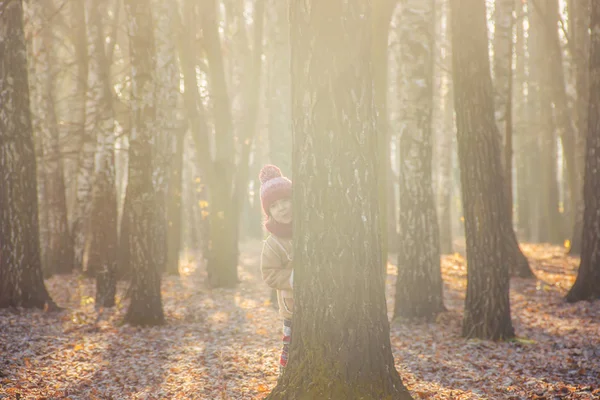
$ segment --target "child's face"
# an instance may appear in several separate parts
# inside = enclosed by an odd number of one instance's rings
[[[271,204],[269,210],[270,214],[275,221],[282,224],[287,224],[291,223],[292,219],[292,206],[291,199],[280,199]]]

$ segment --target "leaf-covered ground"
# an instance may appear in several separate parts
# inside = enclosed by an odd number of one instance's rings
[[[0,399],[262,399],[276,383],[280,341],[280,319],[267,300],[269,292],[258,274],[259,242],[244,244],[239,271],[241,282],[238,288],[211,290],[204,285],[205,274],[190,257],[182,264],[182,278],[164,278],[163,297],[168,325],[143,329],[120,324],[125,311],[125,300],[115,309],[96,312],[93,305],[93,281],[75,275],[50,278],[46,283],[54,299],[67,310],[57,313],[47,313],[37,310],[0,310]],[[600,301],[569,304],[562,302],[566,291],[574,281],[578,259],[565,256],[565,250],[558,247],[523,245],[539,280],[512,279],[511,284],[512,318],[519,339],[500,343],[461,339],[460,332],[466,277],[464,259],[458,254],[443,257],[446,311],[434,322],[392,323],[391,334],[397,366],[405,383],[415,398],[430,399],[600,399]],[[388,279],[388,305],[392,308],[396,268],[390,265]],[[120,284],[119,295],[123,296],[127,288]]]

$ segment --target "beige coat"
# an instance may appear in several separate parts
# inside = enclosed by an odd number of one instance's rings
[[[270,234],[264,242],[261,257],[261,271],[263,279],[270,287],[277,290],[277,295],[280,315],[286,319],[291,319],[294,305],[292,283],[291,285],[293,248],[291,239],[283,239]]]

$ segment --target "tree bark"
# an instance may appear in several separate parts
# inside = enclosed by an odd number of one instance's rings
[[[161,295],[161,278],[152,247],[154,243],[155,209],[156,202],[152,178],[152,153],[151,140],[155,136],[156,108],[156,59],[153,24],[149,0],[125,0],[125,7],[128,17],[132,71],[132,100],[133,120],[129,143],[129,169],[127,191],[126,195],[130,204],[130,211],[127,215],[129,227],[129,257],[132,270],[131,301],[124,320],[133,325],[157,325],[165,323]]]
[[[4,176],[0,191],[0,308],[13,307],[32,307],[52,309],[56,307],[45,287],[42,275],[39,237],[36,166],[31,120],[25,40],[23,26],[23,8],[21,0],[10,0],[3,3],[0,15],[0,91],[2,95],[2,108],[8,112],[0,113],[0,169]]]
[[[510,256],[506,250],[505,239],[507,225],[505,196],[497,194],[497,187],[503,188],[504,182],[500,157],[499,133],[494,116],[493,93],[489,64],[485,6],[484,0],[451,0],[451,16],[454,93],[457,121],[457,133],[465,225],[468,278],[462,333],[464,337],[496,340],[514,337],[510,313],[509,290],[509,266]]]
[[[576,103],[576,119],[577,133],[575,147],[575,163],[577,174],[576,193],[579,196],[575,199],[574,224],[569,253],[571,255],[581,255],[583,228],[583,215],[584,209],[582,192],[585,154],[585,142],[587,135],[589,100],[589,59],[590,35],[588,31],[591,4],[590,0],[582,0],[573,3],[569,11],[569,18],[573,26],[571,39],[575,53],[571,55],[575,63],[576,85],[577,96]]]
[[[398,262],[398,274],[394,313],[394,317],[432,317],[444,310],[442,281],[440,264],[439,231],[432,185],[432,136],[433,78],[435,19],[434,0],[401,0],[401,17],[398,25],[399,33],[399,51],[401,55],[398,80],[401,85],[400,116],[402,129],[399,142],[400,152],[400,224]]]
[[[600,229],[600,160],[598,156],[600,149],[600,2],[593,1],[591,7],[591,15],[590,24],[591,38],[589,67],[590,89],[588,120],[586,162],[585,160],[584,197],[585,208],[584,214],[581,262],[576,280],[566,297],[567,302],[574,302],[584,300],[592,300],[600,298],[600,237],[598,233]]]
[[[371,3],[365,0],[332,1],[293,1],[290,12],[292,56],[292,79],[294,133],[293,160],[295,218],[294,223],[295,306],[290,357],[282,377],[267,399],[411,399],[394,366],[386,311],[381,253],[381,230],[378,199],[379,178],[376,158],[379,153],[375,124],[374,91],[370,56],[371,36]]]

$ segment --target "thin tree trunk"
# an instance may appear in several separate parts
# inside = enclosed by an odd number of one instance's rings
[[[373,29],[371,51],[374,86],[374,99],[376,110],[375,118],[377,139],[379,147],[378,168],[380,180],[379,192],[380,218],[382,238],[382,270],[386,272],[388,249],[390,238],[389,234],[395,233],[395,223],[392,224],[390,212],[391,206],[396,207],[390,203],[388,193],[391,177],[389,173],[391,169],[390,136],[388,130],[387,94],[388,90],[388,41],[391,19],[398,0],[381,0],[373,3]]]
[[[497,196],[497,187],[504,188],[504,183],[500,154],[499,134],[494,116],[493,93],[489,65],[485,4],[484,0],[451,0],[451,27],[452,31],[454,94],[457,119],[457,132],[467,251],[468,278],[462,333],[464,337],[496,340],[514,337],[510,313],[509,290],[509,268],[510,256],[506,250],[505,237],[507,229],[507,215],[506,196]]]
[[[70,130],[69,134],[72,139],[63,147],[63,151],[73,152],[76,156],[69,160],[65,160],[65,172],[70,182],[67,189],[70,213],[69,220],[72,239],[75,240],[76,225],[79,224],[77,215],[77,186],[79,170],[79,153],[85,136],[87,93],[88,69],[89,58],[88,54],[87,31],[84,1],[69,1],[72,30],[71,31],[74,50],[74,60],[76,68],[71,95],[72,101],[69,106],[70,112],[70,118],[69,122]],[[74,268],[82,269],[81,259],[83,252],[74,258]]]
[[[218,16],[216,0],[210,0],[204,4],[201,16],[205,43],[205,49],[209,67],[210,77],[210,90],[214,99],[214,117],[216,150],[212,170],[206,170],[210,198],[209,202],[210,210],[209,220],[210,228],[210,241],[207,265],[209,283],[213,287],[230,287],[238,284],[237,266],[238,258],[237,225],[238,219],[236,201],[233,190],[234,168],[234,140],[230,102],[225,77],[222,50],[217,24]]]
[[[54,15],[55,11],[51,1],[46,0],[31,6],[35,20],[43,26],[33,40],[36,57],[36,77],[40,86],[36,91],[38,98],[36,102],[38,114],[40,119],[41,140],[43,149],[43,156],[41,162],[44,173],[43,197],[45,201],[45,214],[47,225],[46,241],[47,246],[44,252],[44,268],[50,274],[66,274],[71,272],[73,268],[73,245],[68,227],[66,197],[62,157],[60,152],[59,137],[59,131],[55,106],[54,86],[56,70],[56,61],[53,48],[54,40],[50,15]]]
[[[443,255],[452,253],[453,249],[452,212],[453,166],[453,156],[455,153],[455,147],[453,141],[455,133],[454,110],[452,82],[451,35],[449,20],[448,2],[444,1],[446,4],[444,10],[445,31],[439,35],[443,42],[441,48],[443,49],[442,64],[445,70],[441,72],[441,79],[443,91],[440,95],[443,103],[442,126],[439,139],[438,147],[440,150],[437,155],[439,166],[438,199],[440,238],[440,251]]]
[[[237,166],[235,180],[234,198],[236,202],[235,206],[237,210],[236,216],[238,229],[236,231],[236,237],[239,230],[241,215],[244,211],[245,205],[249,205],[249,198],[248,189],[250,169],[250,155],[258,129],[257,124],[259,113],[259,105],[261,97],[263,38],[265,10],[265,0],[256,0],[254,4],[253,17],[254,24],[253,39],[253,45],[248,57],[248,74],[244,79],[244,98],[245,106],[243,119],[244,123],[243,134],[240,139],[241,145],[241,150],[240,159]]]
[[[76,199],[72,228],[75,250],[75,266],[83,270],[88,270],[84,256],[86,244],[89,238],[91,220],[90,220],[94,180],[95,158],[97,147],[97,142],[96,119],[101,117],[94,115],[103,108],[96,103],[98,99],[91,95],[90,90],[101,78],[97,75],[97,71],[93,71],[89,69],[89,60],[86,60],[86,71],[88,82],[86,86],[85,129],[81,142],[78,161]],[[88,40],[86,55],[93,53],[93,49],[97,44]],[[90,24],[91,13],[86,13],[86,26]]]
[[[115,306],[118,235],[118,214],[116,189],[114,145],[115,141],[114,124],[114,115],[110,77],[110,69],[105,50],[105,34],[103,24],[104,0],[87,0],[87,7],[89,14],[87,25],[90,55],[88,67],[90,76],[97,77],[88,84],[90,99],[88,110],[90,114],[89,123],[98,138],[97,155],[95,160],[94,184],[91,201],[90,229],[84,256],[89,274],[96,277],[96,307],[111,307]]]
[[[161,295],[161,279],[152,247],[154,243],[155,197],[152,179],[152,153],[151,140],[154,136],[156,120],[156,95],[155,78],[156,55],[154,44],[153,21],[148,0],[125,0],[125,7],[128,16],[132,70],[132,97],[133,121],[129,144],[129,169],[127,191],[127,196],[131,206],[127,215],[129,227],[129,257],[132,270],[131,301],[124,321],[134,325],[157,325],[165,323]]]
[[[526,15],[525,14],[524,5],[521,0],[514,0],[516,4],[516,36],[514,56],[515,58],[515,65],[513,99],[514,109],[514,123],[513,134],[515,145],[516,183],[516,211],[517,227],[521,240],[531,240],[530,223],[530,198],[528,195],[530,179],[529,164],[529,159],[530,155],[526,150],[526,145],[530,128],[530,124],[527,118],[527,94],[525,90],[527,78],[525,66],[527,62],[526,55],[526,47],[524,23]]]
[[[167,210],[168,232],[166,273],[170,275],[179,275],[179,257],[181,249],[182,217],[182,197],[183,195],[182,180],[184,153],[184,144],[185,132],[181,132],[175,136],[175,148],[173,151],[169,171],[169,188],[167,202]]]
[[[157,127],[153,150],[153,181],[157,200],[155,236],[155,253],[159,270],[166,271],[169,267],[167,263],[168,253],[169,233],[167,213],[169,188],[171,184],[169,174],[170,164],[173,160],[175,144],[181,128],[177,116],[180,93],[180,76],[175,43],[173,39],[175,31],[180,27],[175,25],[176,20],[174,14],[180,11],[170,0],[153,0],[154,9],[156,13],[157,83]],[[171,274],[179,270],[171,268]],[[181,182],[174,184],[180,187]]]
[[[56,306],[47,291],[42,276],[39,235],[36,169],[36,163],[31,122],[25,39],[23,27],[23,15],[22,0],[10,0],[3,3],[0,15],[0,51],[2,55],[0,63],[0,91],[2,95],[4,108],[10,107],[11,112],[0,113],[0,169],[4,176],[0,192],[0,308],[13,307],[32,307],[54,309]]]
[[[512,136],[512,91],[513,29],[514,23],[513,18],[514,0],[496,0],[495,5],[494,64],[495,113],[497,126],[505,143],[501,151],[505,186],[504,188],[506,199],[505,203],[507,208],[505,214],[507,218],[506,225],[511,228],[505,232],[505,244],[507,253],[511,256],[510,263],[510,269],[511,275],[523,277],[534,277],[527,260],[520,249],[514,232],[513,223],[512,160],[513,155]]]
[[[432,185],[432,142],[433,74],[435,21],[434,0],[401,0],[401,17],[398,25],[400,50],[401,55],[398,81],[402,83],[400,109],[403,130],[400,134],[400,226],[398,260],[398,274],[394,313],[394,317],[432,317],[444,310],[442,281],[440,264],[439,231]]]
[[[541,214],[539,229],[541,241],[557,244],[562,244],[564,238],[562,232],[562,216],[559,212],[559,191],[557,179],[557,144],[556,129],[560,135],[564,151],[563,156],[571,175],[573,171],[573,133],[566,103],[566,96],[564,87],[565,83],[558,38],[558,0],[541,1],[531,0],[532,10],[530,21],[532,37],[532,71],[537,80],[537,90],[539,111],[537,123],[541,148],[538,148],[541,160],[537,167],[540,172],[539,207]]]

